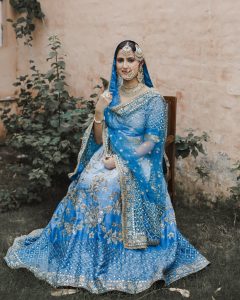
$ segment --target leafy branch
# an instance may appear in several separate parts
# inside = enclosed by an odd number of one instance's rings
[[[176,158],[180,157],[185,158],[190,155],[194,156],[195,159],[198,156],[199,152],[205,155],[206,155],[205,151],[203,147],[203,142],[205,142],[209,141],[209,135],[205,132],[200,136],[194,135],[193,131],[191,130],[186,137],[176,136],[175,145],[176,143]]]
[[[35,29],[34,19],[42,20],[45,16],[41,9],[41,6],[38,0],[10,0],[10,4],[13,8],[20,16],[14,21],[11,19],[7,19],[8,22],[11,22],[16,34],[16,38],[25,38],[24,44],[32,47],[32,43],[31,43],[33,39],[32,34]]]

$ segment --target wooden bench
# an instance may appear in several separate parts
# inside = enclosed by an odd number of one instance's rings
[[[168,175],[166,179],[167,179],[168,189],[169,194],[174,205],[175,197],[175,159],[176,147],[175,143],[176,131],[176,115],[177,101],[177,97],[171,96],[164,96],[164,99],[167,101],[168,105],[168,127],[167,138],[165,146],[165,153],[166,153],[169,164],[169,166],[167,166],[168,170]]]

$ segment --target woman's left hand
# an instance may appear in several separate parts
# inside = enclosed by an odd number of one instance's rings
[[[114,169],[116,167],[114,157],[110,156],[111,157],[105,157],[103,160],[104,167],[110,170]]]

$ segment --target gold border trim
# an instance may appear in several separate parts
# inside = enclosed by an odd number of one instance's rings
[[[126,103],[122,103],[121,105],[121,103],[111,108],[110,109],[114,112],[118,112],[119,110],[124,108],[130,105],[132,105],[139,99],[146,96],[146,95],[150,94],[154,94],[159,95],[161,96],[159,92],[154,88],[149,88],[149,90],[141,94],[136,97],[132,97],[134,98],[130,101]],[[140,104],[144,103],[146,100],[144,97],[141,102],[140,100]]]
[[[73,172],[69,173],[68,176],[70,178],[75,175],[78,169],[80,161],[83,155],[85,150],[86,150],[87,144],[88,141],[93,127],[94,121],[93,119],[88,127],[85,132],[83,136],[82,141],[81,147],[79,152],[77,160],[77,164]]]

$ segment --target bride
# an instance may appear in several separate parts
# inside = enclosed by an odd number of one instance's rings
[[[114,290],[135,294],[147,289],[156,281],[163,280],[167,285],[183,277],[200,270],[208,265],[209,261],[199,253],[177,229],[174,211],[169,196],[164,176],[162,163],[167,129],[167,105],[164,99],[153,86],[142,51],[137,43],[128,40],[120,43],[115,50],[109,89],[101,95],[97,103],[94,118],[84,134],[76,168],[70,175],[71,182],[66,195],[58,205],[51,219],[45,228],[34,230],[30,234],[17,237],[4,258],[10,268],[26,268],[34,273],[36,277],[45,280],[51,285],[58,288],[51,295],[75,294],[80,287],[97,294]]]

